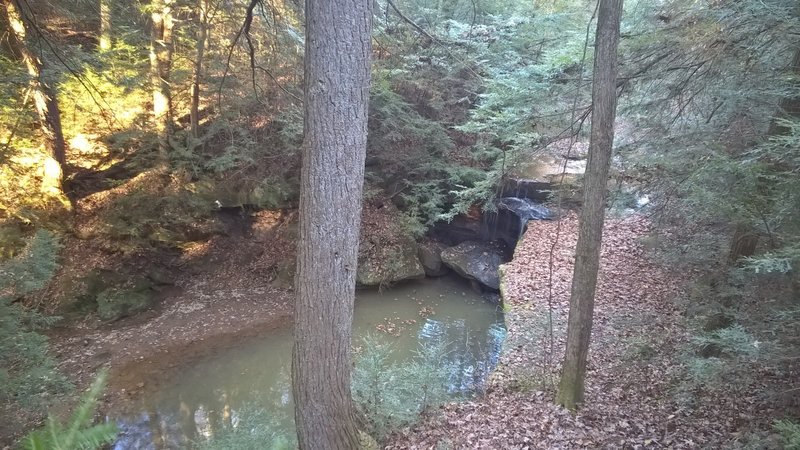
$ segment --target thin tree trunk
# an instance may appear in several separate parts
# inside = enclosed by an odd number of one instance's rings
[[[31,30],[31,25],[25,12],[17,0],[2,0],[6,15],[11,31],[8,35],[8,42],[13,53],[23,61],[26,66],[30,81],[31,91],[38,116],[46,150],[56,164],[46,164],[45,171],[45,188],[53,188],[62,193],[63,174],[66,164],[66,146],[61,125],[60,112],[57,98],[56,89],[45,81],[42,76],[43,68],[43,62],[30,48],[27,38]]]
[[[106,51],[111,49],[112,43],[111,33],[112,23],[111,7],[110,0],[99,0],[99,4],[100,24],[98,44],[100,50]]]
[[[191,137],[196,141],[199,137],[199,116],[200,86],[202,79],[202,71],[205,48],[208,32],[208,0],[198,0],[198,23],[196,49],[196,54],[194,64],[191,91],[190,126]]]
[[[372,14],[373,2],[356,0],[306,0],[306,31],[303,166],[301,172],[300,237],[296,283],[295,323],[292,373],[296,428],[300,450],[353,449],[358,447],[358,434],[350,388],[351,354],[351,337],[366,144],[370,72]]]
[[[752,256],[755,252],[759,241],[759,236],[755,229],[750,224],[741,223],[736,225],[732,239],[728,259],[729,264],[735,264],[740,258]]]
[[[592,325],[595,293],[598,273],[607,188],[607,181],[612,151],[616,110],[617,51],[623,0],[600,0],[595,45],[595,58],[593,80],[593,103],[591,135],[584,190],[583,207],[581,213],[571,294],[565,357],[556,402],[561,405],[573,410],[583,401],[587,361]]]
[[[158,138],[159,162],[162,167],[166,168],[169,158],[169,139],[172,129],[172,111],[170,81],[170,76],[173,48],[173,39],[172,34],[173,24],[171,8],[172,0],[153,0],[151,18],[152,22],[150,58],[151,68],[151,81],[153,92],[153,113],[155,128]]]

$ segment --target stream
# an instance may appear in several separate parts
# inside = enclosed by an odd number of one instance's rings
[[[113,449],[174,449],[191,447],[190,443],[208,441],[224,429],[244,422],[245,415],[251,414],[268,421],[276,436],[292,436],[294,432],[291,392],[291,329],[287,327],[244,342],[237,346],[188,365],[178,377],[160,381],[156,390],[147,394],[128,410],[139,412],[112,418],[119,424],[120,433]],[[396,286],[382,292],[375,290],[357,290],[354,323],[354,347],[357,353],[364,344],[364,337],[368,336],[374,341],[391,343],[390,360],[400,364],[412,360],[421,346],[445,346],[444,363],[448,369],[446,390],[455,396],[466,394],[479,390],[498,360],[505,335],[503,316],[500,307],[485,300],[463,280],[454,276],[431,278]]]

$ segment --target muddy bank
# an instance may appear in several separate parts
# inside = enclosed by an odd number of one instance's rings
[[[179,252],[164,252],[151,256],[110,254],[87,240],[65,239],[61,268],[51,285],[32,300],[43,309],[58,312],[58,301],[68,299],[73,283],[97,268],[112,273],[117,277],[141,278],[156,265],[169,282],[157,292],[155,306],[145,312],[113,322],[103,322],[94,314],[80,312],[68,317],[49,332],[51,352],[58,362],[58,368],[76,388],[73,393],[55,398],[49,410],[58,416],[66,416],[78,396],[101,368],[109,368],[111,375],[105,396],[100,406],[101,413],[120,407],[149,388],[142,380],[162,378],[171,371],[177,371],[188,362],[236,344],[241,339],[260,334],[291,323],[293,299],[290,276],[287,282],[283,269],[294,257],[294,234],[295,212],[261,211],[247,218],[247,227],[236,227],[209,240],[195,243]],[[25,431],[42,422],[45,411],[37,410],[33,413],[2,408],[0,414],[4,419],[0,425],[0,446],[13,444]]]
[[[292,297],[288,291],[277,289],[268,285],[244,289],[207,289],[203,283],[199,283],[174,297],[164,299],[159,309],[134,318],[125,323],[54,339],[60,369],[79,386],[86,385],[101,367],[110,368],[111,375],[104,399],[103,410],[122,407],[124,403],[142,394],[149,386],[141,380],[159,380],[180,369],[188,362],[236,345],[239,341],[291,323]]]

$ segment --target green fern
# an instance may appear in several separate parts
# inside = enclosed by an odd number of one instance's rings
[[[117,433],[116,423],[110,422],[93,425],[93,418],[99,396],[104,388],[107,378],[107,372],[102,370],[82,399],[78,407],[66,424],[62,424],[52,417],[48,418],[47,423],[42,429],[32,432],[22,440],[24,450],[84,450],[97,449],[114,441]]]

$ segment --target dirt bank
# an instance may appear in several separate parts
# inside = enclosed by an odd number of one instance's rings
[[[291,323],[293,295],[286,273],[294,257],[296,213],[262,211],[246,217],[233,217],[228,232],[191,246],[179,254],[160,254],[157,259],[127,258],[126,264],[119,264],[125,257],[106,253],[93,247],[90,242],[74,239],[65,241],[61,270],[52,286],[41,294],[42,299],[55,298],[68,279],[78,279],[96,267],[120,272],[129,277],[142,277],[153,263],[165,267],[171,284],[157,294],[157,305],[149,311],[110,323],[101,322],[93,315],[66,321],[50,332],[51,350],[58,362],[59,370],[77,387],[76,394],[89,385],[100,368],[109,368],[111,375],[108,387],[100,406],[100,412],[122,409],[157,383],[180,371],[187,363],[225,348],[233,347],[242,340]],[[42,417],[31,413],[8,411],[9,416],[0,427],[0,447],[12,442]],[[75,403],[73,397],[58,399],[50,410],[60,415]]]

